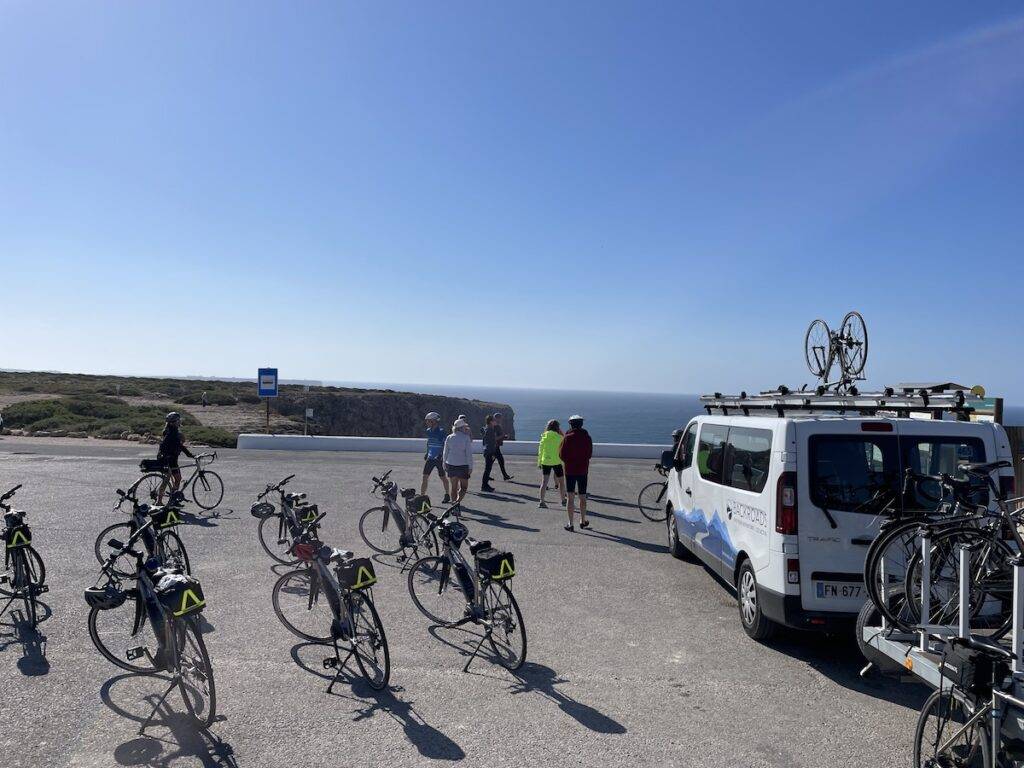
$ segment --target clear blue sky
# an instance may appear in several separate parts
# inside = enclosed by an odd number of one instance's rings
[[[872,383],[951,378],[1024,400],[1024,265],[1024,8],[1018,3],[276,3],[8,3],[0,9],[0,248],[3,330],[0,367],[124,373],[254,375],[257,365],[276,364],[286,377],[688,392],[802,383],[803,328],[817,315],[835,323],[852,307],[869,320]]]

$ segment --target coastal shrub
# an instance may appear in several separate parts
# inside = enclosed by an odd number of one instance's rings
[[[231,393],[219,390],[207,391],[207,401],[209,405],[226,406],[235,405],[237,402],[236,398]],[[175,400],[176,403],[187,405],[202,405],[202,391],[199,392],[192,392],[178,396]]]

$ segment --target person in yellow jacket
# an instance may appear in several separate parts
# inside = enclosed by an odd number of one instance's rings
[[[541,435],[538,447],[538,465],[544,474],[540,487],[540,497],[538,507],[543,509],[547,508],[545,501],[545,494],[549,475],[553,473],[555,477],[555,486],[559,492],[562,506],[566,506],[566,495],[563,478],[564,474],[562,462],[559,456],[559,451],[563,438],[558,420],[550,420],[547,425],[545,432]]]

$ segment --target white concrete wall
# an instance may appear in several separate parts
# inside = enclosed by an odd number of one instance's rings
[[[396,452],[423,453],[425,449],[425,438],[395,438],[377,437],[240,434],[238,440],[238,449],[311,451]],[[670,445],[599,443],[594,444],[594,454],[595,458],[621,458],[660,459],[661,454]],[[506,441],[501,448],[505,455],[522,455],[537,456],[537,441]],[[480,440],[473,440],[474,453],[482,453],[482,444]]]

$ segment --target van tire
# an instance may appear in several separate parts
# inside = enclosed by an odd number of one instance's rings
[[[739,569],[736,581],[737,599],[741,622],[744,630],[749,637],[761,643],[769,639],[777,632],[778,624],[764,616],[758,599],[756,575],[749,559],[745,559]]]
[[[697,559],[683,543],[679,541],[676,525],[674,511],[669,507],[666,519],[668,546],[669,550],[673,557],[682,561],[692,563],[697,562]]]

